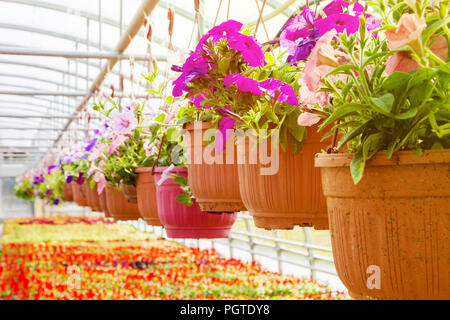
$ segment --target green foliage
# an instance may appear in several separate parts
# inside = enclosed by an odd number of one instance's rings
[[[402,13],[414,11],[420,16],[426,15],[428,24],[422,34],[423,50],[415,51],[408,47],[411,55],[420,65],[420,69],[409,73],[397,72],[387,75],[383,71],[388,59],[394,53],[387,49],[386,42],[372,37],[366,37],[362,31],[351,36],[341,35],[339,43],[340,50],[348,55],[351,61],[349,64],[337,67],[327,75],[323,82],[324,86],[322,90],[330,92],[333,98],[329,106],[324,109],[328,116],[319,128],[323,129],[334,122],[339,124],[331,129],[338,128],[341,135],[338,148],[347,146],[346,151],[355,153],[351,166],[351,172],[354,182],[358,183],[362,178],[366,161],[379,151],[387,151],[387,158],[392,157],[393,153],[400,150],[414,150],[420,155],[424,149],[450,148],[450,62],[439,61],[429,52],[430,39],[442,35],[449,39],[447,11],[444,15],[435,7],[431,7],[425,1],[413,8],[395,1],[377,1],[376,9],[385,10],[382,14],[385,20],[384,27],[391,28],[398,20]]]

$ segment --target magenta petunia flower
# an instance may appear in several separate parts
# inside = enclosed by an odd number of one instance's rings
[[[232,85],[230,84],[235,84],[240,92],[249,92],[253,95],[257,96],[261,95],[261,90],[260,90],[258,81],[246,77],[241,75],[241,74],[236,73],[234,74],[228,75],[224,77],[224,83],[227,88],[228,88]]]
[[[297,96],[294,90],[290,85],[276,79],[270,78],[259,83],[260,89],[265,92],[274,97],[278,96],[276,101],[285,102],[290,105],[296,106],[299,104]]]
[[[228,35],[238,33],[242,27],[243,24],[237,21],[233,20],[229,20],[224,22],[219,25],[214,27],[210,30],[200,39],[195,51],[197,53],[203,50],[203,45],[205,41],[211,38],[213,43],[219,42],[222,39],[227,37]]]
[[[229,137],[229,132],[226,131],[232,129],[236,121],[236,120],[232,118],[227,116],[223,116],[219,124],[219,130],[220,134],[216,139],[216,151],[220,153],[224,150],[224,148],[226,141]],[[216,108],[219,113],[223,110],[230,110],[230,107],[226,105],[226,106],[222,108],[223,107]]]
[[[242,56],[249,66],[256,67],[265,66],[266,62],[262,47],[253,36],[248,36],[240,33],[236,33],[229,36],[228,39],[228,44],[230,48],[240,52]]]
[[[327,17],[316,21],[314,27],[319,30],[319,37],[323,35],[334,28],[337,32],[339,34],[346,30],[347,34],[352,34],[358,31],[359,25],[359,19],[357,16],[353,16],[348,14],[332,14]]]
[[[137,121],[134,114],[130,112],[124,112],[122,113],[116,113],[112,115],[112,127],[114,131],[122,134],[126,134],[129,133],[136,128],[137,124]]]
[[[341,0],[334,0],[326,6],[323,10],[324,13],[328,16],[332,14],[338,14],[343,12],[343,8],[349,6],[349,3],[345,1]]]
[[[203,100],[207,97],[207,95],[206,93],[202,93],[196,96],[192,96],[188,98],[193,102],[193,103],[195,107],[200,108],[209,109],[212,107],[208,106],[202,106],[201,104]]]
[[[305,7],[301,13],[289,21],[284,27],[279,37],[280,45],[288,50],[288,54],[293,55],[296,47],[296,40],[300,38],[304,38],[308,37],[313,29],[314,22],[315,20],[314,11],[309,8],[310,7]]]
[[[353,6],[353,12],[355,12],[355,14],[359,16],[360,15],[362,14],[364,10],[364,6],[359,3],[360,2],[355,2]]]
[[[173,96],[177,97],[183,95],[183,92],[189,91],[188,84],[192,81],[207,73],[210,67],[207,61],[203,56],[199,56],[194,52],[186,61],[181,68],[182,74],[172,83],[174,87],[172,92]]]

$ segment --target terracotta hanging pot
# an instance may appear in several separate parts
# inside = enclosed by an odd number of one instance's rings
[[[137,205],[133,203],[127,201],[122,192],[111,187],[106,185],[106,200],[108,209],[112,217],[116,220],[139,220],[140,216],[139,210]]]
[[[173,182],[173,179],[167,179],[161,185],[157,186],[157,201],[159,217],[166,230],[168,237],[173,238],[192,238],[196,239],[205,238],[227,238],[236,219],[237,213],[210,213],[201,211],[198,204],[194,199],[194,204],[190,207],[180,203],[175,198],[182,193],[181,188]],[[161,174],[167,167],[159,167],[155,169],[155,178],[157,183],[161,178]],[[173,172],[181,176],[187,177],[187,168],[175,168]]]
[[[122,191],[125,197],[128,201],[132,203],[137,204],[137,192],[136,187],[132,185],[128,185],[122,184],[121,187],[122,187]]]
[[[87,195],[87,200],[88,204],[92,211],[102,212],[100,211],[102,211],[100,203],[100,199],[97,192],[96,187],[95,185],[94,188],[90,188],[89,184],[87,182],[85,185],[84,183],[85,192]]]
[[[239,189],[236,146],[233,144],[235,150],[231,150],[233,156],[229,164],[227,162],[227,150],[225,149],[222,154],[223,164],[213,163],[206,163],[203,155],[206,148],[211,148],[204,145],[203,138],[205,131],[211,127],[211,122],[186,123],[185,128],[191,139],[186,139],[186,144],[188,155],[190,154],[191,161],[188,165],[188,178],[192,193],[195,197],[201,209],[208,212],[232,212],[247,211],[242,201]],[[213,158],[215,155],[215,147],[211,152]]]
[[[267,229],[292,229],[295,225],[304,226],[312,226],[316,229],[328,229],[327,211],[325,197],[323,196],[319,169],[314,167],[314,155],[332,144],[330,139],[321,142],[322,134],[317,133],[317,126],[307,128],[307,140],[298,154],[294,155],[289,146],[285,153],[279,146],[279,164],[277,173],[270,175],[261,175],[261,169],[269,167],[260,163],[251,164],[249,156],[249,150],[253,150],[254,144],[247,141],[244,149],[238,148],[239,156],[244,158],[244,164],[238,164],[239,181],[242,199],[249,212],[253,217],[256,227]],[[268,153],[271,154],[271,147],[269,142]],[[261,144],[259,148],[266,148],[266,144]]]
[[[75,200],[73,198],[73,194],[72,185],[69,183],[64,183],[63,188],[63,200],[67,202],[71,202]]]
[[[140,213],[148,225],[158,226],[162,226],[158,214],[156,194],[156,187],[151,167],[144,167],[142,168],[138,168],[134,171],[138,174],[137,180],[137,184],[136,188],[137,192],[137,201]]]
[[[315,163],[321,169],[324,194],[327,198],[328,211],[334,259],[338,274],[352,297],[360,299],[450,299],[450,202],[450,149],[425,151],[421,158],[411,151],[398,152],[389,160],[384,152],[380,152],[367,162],[362,180],[355,186],[350,174],[349,167],[353,154],[318,154]]]
[[[102,193],[99,195],[99,199],[101,208],[105,215],[105,217],[111,217],[111,215],[108,209],[106,199],[106,189],[104,189]]]
[[[88,206],[87,200],[88,199],[81,194],[82,185],[75,183],[77,182],[72,182],[74,183],[71,183],[73,195],[73,197],[74,201],[78,204],[76,205],[84,207]]]

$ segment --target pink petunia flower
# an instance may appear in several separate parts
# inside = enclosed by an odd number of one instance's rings
[[[334,28],[332,30],[323,35],[317,42],[311,53],[307,62],[299,79],[302,83],[306,84],[309,90],[314,92],[318,90],[320,86],[320,81],[322,77],[333,69],[333,66],[325,64],[321,61],[321,57],[327,56],[328,57],[334,57],[337,52],[332,46],[331,42],[338,32]]]
[[[115,134],[108,150],[108,155],[110,155],[116,152],[129,138],[128,136],[123,135],[119,134]]]
[[[100,195],[103,191],[106,185],[106,179],[103,173],[99,171],[96,171],[95,176],[94,174],[93,180],[97,182],[97,193]]]
[[[122,134],[126,134],[129,133],[136,128],[137,124],[137,121],[135,115],[131,112],[124,112],[122,113],[116,113],[112,115],[112,127],[114,131]]]
[[[299,116],[298,121],[298,125],[306,127],[308,127],[318,123],[321,119],[320,116],[317,115],[312,113],[306,112],[304,112]]]
[[[104,153],[106,149],[106,145],[102,144],[101,145],[94,149],[88,157],[89,162],[90,161],[94,161],[101,157],[103,153]]]

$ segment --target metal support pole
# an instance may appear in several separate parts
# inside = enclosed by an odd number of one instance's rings
[[[278,230],[273,230],[273,234],[276,240],[274,241],[275,243],[275,247],[277,258],[278,267],[278,271],[281,273],[283,269],[282,268],[282,263],[281,258],[282,260],[280,244],[278,241],[279,237],[278,232]]]
[[[310,279],[312,280],[316,280],[316,273],[313,268],[315,267],[315,256],[314,249],[313,249],[309,247],[307,248],[308,252],[308,257],[310,268]],[[308,244],[312,244],[312,239],[311,235],[310,228],[307,227],[303,227],[304,234],[306,243]]]
[[[254,240],[252,235],[249,235],[248,237],[249,241],[250,242],[248,242],[251,253],[251,256],[252,262],[255,261],[254,246]],[[244,219],[246,226],[247,231],[249,234],[252,233],[252,232],[250,224],[249,219]]]

